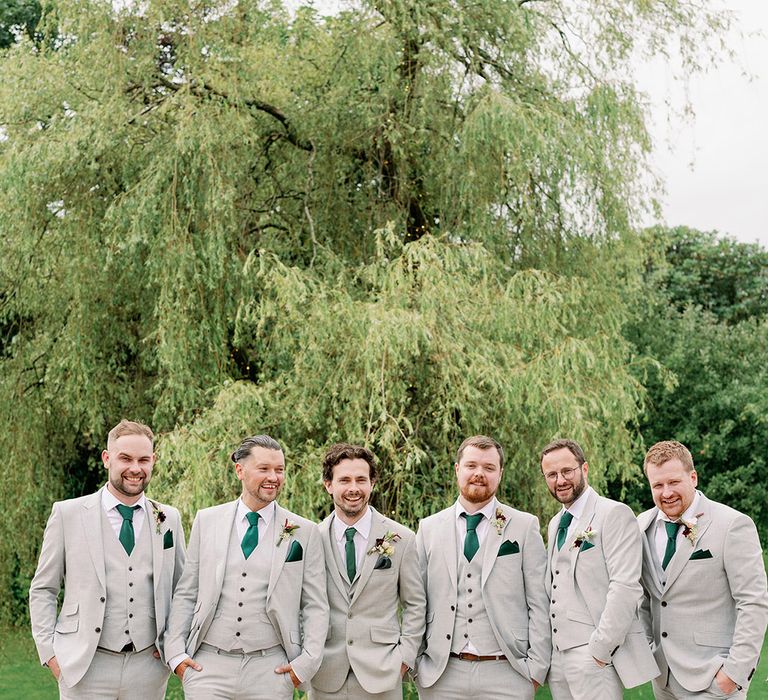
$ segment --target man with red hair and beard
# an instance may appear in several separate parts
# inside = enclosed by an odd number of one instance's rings
[[[421,521],[416,539],[420,567],[427,595],[427,623],[423,652],[417,660],[417,682],[420,697],[429,700],[464,700],[471,697],[530,699],[546,676],[550,658],[549,605],[544,584],[546,553],[536,517],[500,503],[495,497],[503,474],[504,453],[501,445],[491,437],[474,436],[465,440],[458,449],[454,468],[460,494],[455,504]]]

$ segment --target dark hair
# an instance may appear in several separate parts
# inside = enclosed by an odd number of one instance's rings
[[[244,440],[241,444],[231,455],[231,460],[236,464],[251,454],[252,448],[259,447],[279,451],[283,451],[281,445],[274,439],[267,435],[262,434],[249,437]]]
[[[500,466],[503,470],[504,462],[504,454],[503,449],[499,443],[493,438],[481,435],[475,435],[464,440],[458,449],[456,455],[456,464],[460,463],[464,450],[470,446],[485,450],[495,448],[499,456]]]
[[[331,446],[327,451],[323,460],[323,465],[322,478],[324,482],[328,482],[332,481],[334,468],[337,464],[346,459],[362,459],[368,463],[369,467],[369,477],[372,482],[377,478],[377,467],[375,457],[371,451],[365,447],[354,445],[347,443],[338,443]]]
[[[539,458],[540,466],[544,456],[554,451],[564,448],[568,449],[576,459],[579,467],[580,467],[587,462],[585,455],[581,447],[576,441],[570,439],[562,438],[550,442],[541,452]]]

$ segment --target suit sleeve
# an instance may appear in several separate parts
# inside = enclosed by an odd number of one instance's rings
[[[189,548],[186,552],[181,554],[177,553],[177,565],[180,557],[184,560],[182,572],[175,587],[168,623],[164,646],[165,658],[170,660],[179,655],[186,653],[186,644],[190,629],[199,590],[199,566],[201,534],[200,514],[198,513],[193,523],[190,535]],[[174,577],[175,581],[177,577],[176,571]]]
[[[315,675],[321,664],[328,630],[330,617],[326,586],[325,560],[323,547],[317,526],[313,524],[305,553],[305,567],[303,573],[301,600],[300,604],[303,636],[302,653],[290,662],[293,671],[302,682],[307,682]]]
[[[635,516],[629,508],[621,503],[612,508],[603,522],[603,530],[600,534],[603,553],[608,576],[608,588],[605,604],[598,624],[592,635],[588,646],[591,655],[600,661],[608,662],[614,652],[623,642],[634,620],[643,595],[643,590],[640,582],[642,563],[642,540]]]
[[[766,575],[759,538],[753,520],[740,513],[732,522],[726,535],[724,547],[724,566],[736,612],[736,618],[732,644],[722,669],[738,686],[747,687],[758,661],[768,621],[768,595],[766,591]]]
[[[57,615],[57,599],[65,573],[65,543],[63,526],[59,503],[55,503],[45,529],[38,565],[29,589],[29,604],[32,632],[33,637],[41,664],[45,665],[55,654],[53,646],[54,633]]]
[[[400,650],[403,662],[411,669],[415,667],[420,645],[425,632],[426,610],[426,595],[418,560],[415,537],[411,535],[408,540],[401,562],[399,574],[399,594],[402,612],[400,643]]]
[[[530,520],[522,552],[523,556],[522,568],[529,623],[529,645],[527,663],[531,678],[540,684],[544,683],[551,660],[551,631],[549,619],[549,601],[545,584],[545,578],[547,557],[542,538],[539,531],[538,520],[532,516]]]

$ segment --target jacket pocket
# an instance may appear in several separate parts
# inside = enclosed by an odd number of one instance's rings
[[[398,644],[400,637],[400,629],[395,629],[383,627],[371,627],[370,632],[371,641],[378,643],[389,644]]]
[[[695,641],[698,645],[726,649],[730,649],[733,640],[731,635],[713,632],[696,631],[693,636]]]
[[[64,634],[76,632],[79,626],[79,616],[78,611],[79,607],[78,603],[72,603],[63,606],[55,627],[56,632]]]

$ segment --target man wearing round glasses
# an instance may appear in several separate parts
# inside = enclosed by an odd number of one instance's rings
[[[621,700],[624,688],[631,688],[655,678],[659,672],[638,615],[638,604],[642,597],[641,581],[642,547],[640,533],[631,509],[623,504],[600,496],[587,484],[588,466],[582,448],[573,440],[559,438],[542,449],[540,463],[550,494],[564,506],[548,524],[548,563],[546,583],[550,599],[550,621],[552,632],[552,659],[547,681],[554,700]]]

